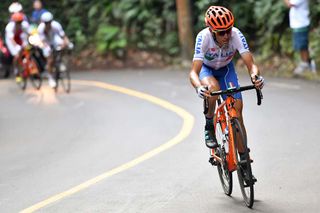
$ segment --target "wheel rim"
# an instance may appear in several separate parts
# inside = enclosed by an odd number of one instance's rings
[[[254,184],[252,178],[252,172],[251,167],[247,145],[246,139],[244,135],[243,131],[238,120],[236,118],[233,122],[233,134],[235,139],[240,137],[242,139],[243,143],[244,155],[246,160],[241,162],[240,157],[238,150],[238,145],[236,140],[235,143],[235,149],[237,164],[237,173],[241,191],[245,203],[250,209],[253,205],[254,199]],[[244,167],[246,167],[247,176],[246,178],[243,172],[244,168]]]
[[[223,137],[222,128],[220,123],[218,121],[215,125],[215,131],[217,140],[219,144],[219,146],[216,150],[216,151],[220,156],[222,160],[223,161],[219,163],[217,167],[219,175],[220,180],[222,185],[222,187],[226,195],[231,195],[232,191],[232,173],[228,170],[226,158],[226,154],[224,148],[221,148]]]
[[[65,72],[60,72],[60,78],[61,84],[63,88],[64,91],[68,93],[69,93],[71,88],[70,75],[69,71],[63,71]]]

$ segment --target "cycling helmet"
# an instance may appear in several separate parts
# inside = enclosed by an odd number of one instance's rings
[[[234,17],[231,11],[224,7],[220,6],[210,6],[206,12],[205,17],[205,21],[206,25],[212,29],[214,31],[223,31],[231,28],[234,24]]]
[[[44,12],[41,16],[41,21],[44,22],[49,22],[53,20],[53,16],[52,13],[48,12]]]
[[[15,22],[22,22],[24,19],[25,15],[23,13],[19,12],[15,13],[14,12],[11,16],[11,20]]]
[[[23,8],[21,4],[18,2],[14,2],[9,6],[8,10],[10,13],[14,13],[21,12]]]

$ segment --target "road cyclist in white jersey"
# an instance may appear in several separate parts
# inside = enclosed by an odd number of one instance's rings
[[[5,42],[9,50],[9,51],[13,58],[13,67],[14,73],[16,76],[16,81],[19,82],[23,79],[18,75],[18,68],[17,66],[18,60],[21,55],[23,48],[25,48],[28,44],[28,36],[30,32],[29,23],[25,20],[25,16],[26,15],[21,12],[16,12],[11,15],[9,23],[6,25],[5,32]]]
[[[41,22],[38,27],[38,31],[40,38],[43,43],[43,46],[41,47],[43,54],[46,59],[47,62],[46,66],[46,70],[48,71],[48,80],[49,84],[51,87],[55,87],[56,83],[53,77],[52,78],[53,56],[53,49],[60,48],[65,49],[68,45],[72,45],[69,40],[64,31],[60,23],[54,20],[53,21],[53,16],[51,12],[46,12],[41,15]]]
[[[234,28],[234,17],[231,11],[224,7],[218,6],[210,6],[205,14],[205,21],[207,28],[203,29],[196,37],[195,51],[191,70],[189,75],[191,83],[196,90],[199,97],[208,100],[209,109],[205,116],[206,123],[204,132],[205,136],[205,143],[208,148],[215,148],[218,146],[214,130],[213,118],[217,96],[211,96],[209,92],[228,89],[232,84],[232,87],[238,87],[239,85],[238,79],[232,60],[237,51],[239,53],[247,68],[252,81],[257,88],[262,89],[264,81],[257,66],[254,61],[245,38],[238,28]],[[242,126],[244,127],[242,115],[242,110],[243,106],[241,92],[234,95],[236,99],[235,107],[240,117],[239,119]],[[227,96],[223,96],[224,100]]]

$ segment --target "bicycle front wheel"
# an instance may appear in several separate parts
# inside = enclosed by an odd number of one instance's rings
[[[25,74],[26,72],[22,66],[18,66],[19,73],[18,74],[16,77],[16,82],[20,89],[21,88],[23,90],[25,90],[27,86],[27,75]]]
[[[29,65],[30,77],[31,83],[34,88],[38,90],[41,88],[42,82],[42,78],[40,72],[39,66],[36,61],[35,58],[31,57],[30,60]]]
[[[216,136],[219,146],[220,147],[216,148],[216,154],[221,157],[222,161],[223,162],[218,162],[218,163],[217,167],[220,180],[225,194],[229,196],[230,196],[232,192],[233,186],[232,172],[229,171],[228,168],[225,149],[222,145],[223,143],[223,131],[220,122],[217,122],[215,126],[216,126],[215,133],[216,131]]]
[[[65,64],[66,63],[60,63],[58,70],[57,68],[58,72],[56,74],[56,81],[57,85],[55,89],[58,90],[58,87],[60,83],[62,87],[65,92],[68,93],[71,91],[71,81],[70,72],[68,68]]]
[[[242,127],[238,119],[234,118],[232,121],[232,128],[234,141],[235,145],[235,149],[237,164],[237,170],[238,178],[241,190],[241,192],[245,203],[250,209],[253,205],[254,201],[254,182],[252,172],[251,163],[247,146],[247,143],[243,128]],[[241,157],[239,153],[240,147],[242,152]]]

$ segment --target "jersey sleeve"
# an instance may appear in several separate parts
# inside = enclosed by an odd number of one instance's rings
[[[45,25],[46,24],[43,23],[39,24],[39,25],[37,29],[40,39],[43,41],[45,40],[44,29],[45,29]]]
[[[30,25],[27,21],[23,21],[22,24],[23,31],[29,34],[31,34],[31,29]]]
[[[202,32],[198,33],[197,38],[196,36],[195,49],[193,58],[193,62],[195,60],[199,60],[203,61],[205,52],[205,49],[207,41],[205,34],[203,32],[205,31],[200,31]]]
[[[13,33],[14,25],[12,22],[9,22],[6,27],[5,30],[5,37],[8,38],[12,39],[14,36],[14,31]]]
[[[65,33],[60,23],[56,22],[54,22],[54,28],[55,28],[57,32],[60,37],[64,37],[65,35]]]
[[[239,29],[235,29],[234,32],[235,33],[233,38],[234,40],[234,44],[236,49],[238,50],[239,54],[240,54],[250,51],[246,39]]]

